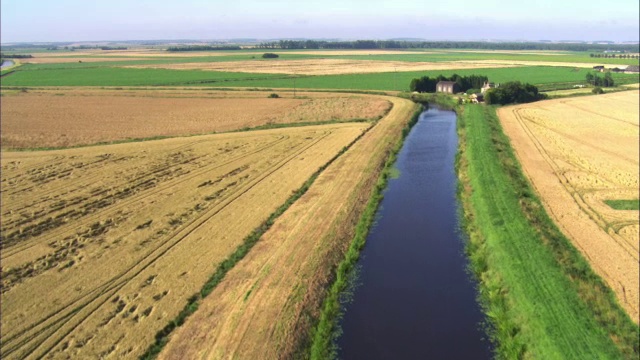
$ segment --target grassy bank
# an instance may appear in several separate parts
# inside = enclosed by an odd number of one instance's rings
[[[465,228],[469,237],[467,248],[472,268],[480,283],[480,298],[490,323],[490,335],[495,343],[497,358],[514,359],[526,358],[543,359],[625,359],[638,358],[639,351],[638,328],[618,305],[612,292],[590,268],[588,264],[550,219],[525,177],[502,129],[493,107],[471,105],[459,109],[460,114],[458,123],[460,152],[456,163],[460,179],[459,192],[464,210]]]
[[[343,259],[337,267],[334,281],[325,298],[318,323],[312,334],[312,341],[310,352],[310,359],[321,359],[336,358],[336,349],[334,343],[339,333],[338,328],[338,321],[341,315],[340,294],[347,288],[351,274],[359,258],[360,252],[365,244],[366,238],[369,230],[374,221],[378,206],[382,199],[388,180],[393,174],[393,166],[404,139],[408,134],[411,128],[417,121],[419,116],[423,109],[419,108],[403,129],[401,138],[395,146],[389,153],[372,194],[356,226],[354,237]]]

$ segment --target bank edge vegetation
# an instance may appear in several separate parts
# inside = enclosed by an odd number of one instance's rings
[[[480,300],[488,317],[490,334],[496,346],[495,352],[498,358],[509,359],[534,358],[583,358],[628,359],[637,358],[639,353],[639,328],[618,305],[613,293],[591,269],[584,259],[548,216],[539,200],[524,176],[507,138],[502,131],[493,107],[466,106],[459,109],[460,153],[456,161],[460,179],[459,194],[463,202],[465,227],[469,237],[467,247],[472,269],[480,283]]]

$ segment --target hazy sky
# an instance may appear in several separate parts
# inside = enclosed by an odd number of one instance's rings
[[[102,1],[80,0],[1,0],[1,42],[8,42],[181,39],[271,38],[319,38],[380,39],[400,37],[422,38],[436,40],[466,40],[489,39],[514,40],[594,40],[637,41],[639,37],[639,0],[592,1],[588,0],[447,0],[441,1],[407,0],[386,1],[372,0],[308,0],[286,1],[230,0],[221,1],[185,0],[172,1],[158,0],[118,0]]]

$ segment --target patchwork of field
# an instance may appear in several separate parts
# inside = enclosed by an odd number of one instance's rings
[[[230,255],[250,232],[258,226],[317,170],[365,132],[371,123],[348,123],[212,135],[42,152],[4,152],[2,158],[2,356],[6,359],[53,357],[90,358],[131,358],[140,356],[153,341],[155,334],[180,312],[191,295],[196,293],[220,263]],[[340,207],[342,199],[336,199],[333,210]],[[369,158],[370,154],[355,150],[362,157]]]
[[[619,301],[636,323],[639,318],[638,299],[640,270],[639,265],[639,225],[638,210],[614,210],[606,204],[604,200],[630,200],[639,198],[639,107],[640,91],[626,91],[596,96],[554,100],[502,108],[498,111],[505,131],[510,138],[525,172],[541,196],[548,211],[565,233],[615,292]]]
[[[199,307],[197,312],[178,328],[160,355],[161,359],[205,358],[276,359],[296,358],[296,351],[312,326],[311,318],[318,316],[324,290],[329,284],[331,271],[342,258],[352,238],[361,210],[366,205],[385,160],[388,149],[400,139],[402,129],[416,109],[416,105],[407,100],[393,99],[394,107],[390,113],[320,175],[310,189],[278,219],[247,256],[235,266],[213,292]]]
[[[317,122],[364,120],[378,120],[390,109],[390,102],[381,98],[361,95],[318,93],[298,93],[299,97],[294,98],[288,93],[281,94],[282,98],[270,99],[265,92],[235,92],[172,90],[137,90],[59,89],[55,90],[34,90],[24,93],[19,91],[3,92],[1,112],[2,117],[1,130],[2,149],[11,149],[51,147],[62,147],[158,136],[172,136],[229,131],[252,127]]]
[[[34,63],[38,64],[80,61],[112,61],[139,60],[153,58],[170,58],[203,57],[246,56],[251,56],[260,55],[264,52],[268,52],[273,50],[266,49],[261,52],[257,51],[199,51],[177,52],[170,52],[158,50],[119,50],[113,51],[91,50],[67,52],[53,52],[37,53],[33,54],[33,58],[26,58],[24,63]],[[303,50],[297,51],[293,50],[285,51],[278,49],[274,51],[287,54],[308,55],[331,56],[354,55],[396,55],[419,54],[436,54],[441,52],[435,51],[428,51],[376,50]]]
[[[252,73],[279,74],[315,75],[325,75],[371,73],[402,71],[416,71],[460,69],[493,68],[511,67],[516,65],[483,63],[475,64],[471,62],[413,62],[369,60],[329,59],[304,59],[302,60],[272,61],[245,61],[223,62],[196,62],[173,64],[157,64],[124,66],[130,68],[146,68],[180,70],[233,71]]]

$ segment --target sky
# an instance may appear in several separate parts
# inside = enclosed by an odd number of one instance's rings
[[[639,0],[592,1],[588,0],[533,0],[525,1],[493,0],[459,0],[455,1],[403,0],[390,1],[370,0],[299,0],[295,1],[223,0],[184,0],[176,1],[154,0],[57,0],[3,0],[0,4],[0,39],[1,43],[146,40],[211,39],[254,38],[260,39],[293,38],[387,39],[392,38],[421,38],[429,40],[526,40],[639,41]]]

